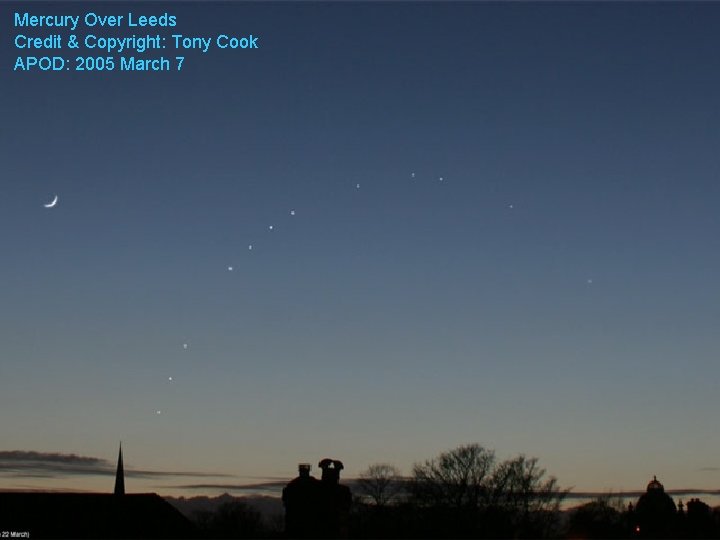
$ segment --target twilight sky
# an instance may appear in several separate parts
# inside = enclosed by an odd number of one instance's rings
[[[3,435],[0,450],[74,454],[113,461],[121,439],[129,469],[198,474],[190,479],[148,475],[127,481],[127,491],[200,492],[172,486],[293,477],[298,461],[341,458],[350,477],[376,461],[392,462],[409,474],[412,463],[467,442],[479,442],[506,458],[522,452],[533,456],[566,487],[590,490],[642,489],[655,473],[668,488],[715,487],[720,479],[718,409],[720,333],[720,181],[720,3],[595,3],[134,3],[9,2],[0,6],[3,39],[0,48],[0,423]],[[188,35],[253,34],[261,36],[259,51],[188,53],[182,73],[13,74],[12,17],[16,9],[38,14],[126,13],[176,14],[177,31]],[[0,472],[0,489],[31,487],[111,490],[109,477]],[[56,208],[42,207],[58,194]]]

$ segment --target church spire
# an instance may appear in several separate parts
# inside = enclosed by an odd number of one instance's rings
[[[114,492],[115,495],[125,495],[124,477],[124,473],[122,451],[122,446],[120,442],[119,454],[118,458],[116,474]]]

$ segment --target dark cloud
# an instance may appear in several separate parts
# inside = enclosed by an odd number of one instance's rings
[[[75,454],[45,453],[30,451],[16,451],[0,451],[0,462],[9,461],[38,462],[76,463],[77,464],[88,464],[107,463],[107,461],[102,459],[84,456],[79,456]]]
[[[172,486],[172,488],[194,490],[215,490],[238,491],[251,491],[256,492],[275,491],[282,490],[287,484],[290,479],[281,481],[277,481],[254,483],[206,483]]]
[[[204,483],[168,486],[159,486],[162,487],[186,490],[217,490],[257,494],[273,494],[277,495],[287,484],[293,478],[284,478],[280,479],[272,478],[265,482],[235,483]],[[341,480],[342,484],[346,485],[352,489],[357,485],[357,480],[352,478]]]
[[[717,467],[709,466],[707,467],[703,467],[699,469],[698,470],[702,472],[716,472],[720,471],[720,467]]]
[[[23,472],[0,470],[0,475],[7,478],[53,478],[58,475],[52,473],[36,472]]]
[[[609,493],[605,492],[579,492],[571,491],[566,498],[573,499],[596,499],[610,495],[614,497],[638,498],[647,492],[643,491],[621,491]],[[705,489],[689,488],[684,489],[665,489],[666,493],[673,496],[692,496],[715,495],[720,495],[720,490]]]
[[[192,471],[154,471],[131,469],[125,468],[125,475],[129,477],[145,478],[160,477],[199,477],[203,478],[207,477],[220,478],[233,478],[235,475],[219,473],[212,473]]]
[[[48,453],[29,451],[0,451],[0,474],[5,476],[10,475],[17,477],[54,477],[68,475],[101,475],[113,473],[113,465],[102,459],[72,454]]]
[[[0,476],[8,478],[56,478],[66,476],[81,476],[85,475],[108,476],[115,474],[115,463],[99,458],[71,454],[49,453],[30,451],[0,451]],[[188,471],[152,471],[125,467],[125,477],[134,478],[181,477],[230,477],[234,475]]]

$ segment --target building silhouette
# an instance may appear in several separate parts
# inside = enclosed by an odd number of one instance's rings
[[[116,495],[125,495],[124,472],[122,454],[122,446],[120,442],[118,461],[117,463],[116,474],[114,493]]]
[[[352,497],[349,487],[340,484],[340,472],[344,467],[341,461],[326,458],[320,461],[319,466],[322,470],[322,475],[320,480],[310,475],[311,465],[303,462],[298,467],[298,476],[287,484],[282,493],[282,499],[285,510],[285,528],[286,536],[292,538],[344,538],[348,536],[348,520]]]
[[[114,493],[13,492],[0,492],[0,523],[2,530],[28,533],[30,538],[53,538],[57,539],[74,538],[82,539],[91,538],[192,538],[197,536],[194,525],[175,508],[155,493],[135,494],[125,494],[125,488],[122,449],[120,449],[115,478]]]
[[[647,486],[646,493],[640,496],[635,506],[630,508],[633,531],[637,537],[646,538],[668,538],[677,536],[678,526],[678,510],[672,498],[665,492],[664,488],[655,475]]]
[[[311,464],[301,462],[298,466],[298,477],[290,481],[282,492],[282,499],[285,510],[285,531],[287,536],[295,538],[310,538],[316,536],[319,528],[318,524],[322,518],[320,508],[317,502],[320,496],[320,481],[310,474]]]

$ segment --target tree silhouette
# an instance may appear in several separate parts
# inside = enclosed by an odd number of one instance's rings
[[[570,511],[567,530],[568,537],[599,538],[622,538],[627,536],[628,529],[624,515],[625,510],[621,498],[608,495],[597,498]]]
[[[258,537],[264,532],[261,514],[255,509],[241,501],[230,501],[220,505],[215,512],[202,511],[196,514],[196,522],[205,535],[212,538],[253,538]]]
[[[560,509],[560,505],[569,490],[560,490],[555,477],[545,478],[546,470],[537,466],[538,458],[529,458],[522,455],[502,463],[496,468],[492,476],[492,496],[491,505],[499,508],[508,514],[512,515],[515,526],[542,536],[550,532],[546,529],[553,526],[555,517]]]
[[[441,453],[437,458],[427,460],[422,464],[416,464],[413,469],[413,480],[411,486],[414,499],[421,505],[430,505],[457,508],[477,508],[482,500],[486,495],[487,481],[495,460],[494,452],[486,449],[478,444],[474,443]]]
[[[494,452],[476,444],[469,444],[442,453],[437,457],[414,466],[411,484],[412,503],[422,508],[426,536],[489,537],[545,537],[557,532],[560,504],[567,491],[560,490],[554,477],[546,477],[546,471],[538,466],[538,459],[521,456],[496,464]]]
[[[402,480],[399,469],[387,463],[377,463],[371,465],[359,475],[357,482],[358,490],[359,494],[372,501],[376,507],[381,508],[385,506],[397,496],[402,491]]]

